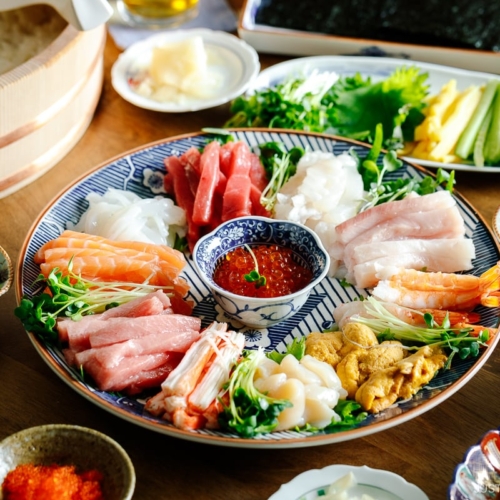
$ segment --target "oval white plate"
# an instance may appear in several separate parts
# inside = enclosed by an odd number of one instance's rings
[[[416,66],[429,74],[430,93],[435,94],[439,92],[442,86],[452,79],[456,79],[458,90],[464,90],[471,85],[481,85],[492,79],[500,80],[500,75],[476,72],[434,64],[402,59],[378,57],[340,56],[312,56],[293,59],[272,66],[262,71],[248,89],[246,93],[251,93],[256,90],[273,86],[285,80],[289,75],[306,76],[317,70],[321,72],[335,72],[340,76],[351,76],[358,73],[365,77],[370,77],[375,81],[388,77],[395,69],[404,65],[409,66]],[[426,167],[479,172],[500,172],[500,166],[480,167],[464,164],[448,164],[409,157],[405,159]]]
[[[120,55],[112,68],[111,74],[113,87],[127,101],[139,107],[162,112],[190,112],[210,108],[224,104],[244,93],[250,84],[258,74],[260,67],[259,59],[256,51],[247,43],[228,33],[206,29],[192,29],[190,30],[176,30],[160,33],[132,45]],[[140,95],[131,88],[129,81],[141,72],[147,67],[154,47],[168,43],[180,41],[200,35],[207,49],[217,53],[224,62],[217,68],[223,76],[224,82],[219,93],[208,99],[187,98],[183,103],[170,102],[160,102]]]
[[[249,448],[278,448],[314,446],[358,438],[401,424],[431,409],[451,396],[475,375],[493,352],[500,339],[498,334],[479,357],[464,360],[456,359],[450,370],[439,374],[410,400],[400,401],[378,414],[371,415],[353,429],[329,433],[294,430],[272,433],[248,439],[223,431],[206,429],[188,431],[175,428],[169,422],[145,413],[143,400],[98,390],[92,382],[82,378],[81,373],[68,365],[60,349],[47,344],[37,336],[30,333],[29,338],[43,359],[65,383],[98,406],[128,421],[157,432],[188,440],[225,446]],[[67,227],[68,222],[76,224],[87,207],[86,196],[92,192],[103,194],[108,187],[127,190],[147,199],[163,193],[164,158],[173,155],[180,155],[191,147],[202,148],[211,135],[202,132],[165,139],[122,154],[72,182],[42,211],[29,232],[21,249],[16,276],[16,290],[18,303],[22,295],[32,296],[40,292],[40,284],[36,282],[40,269],[33,259],[35,253],[44,243],[59,236]],[[196,304],[192,314],[201,317],[203,327],[215,320],[228,322],[232,327],[245,334],[247,348],[262,348],[283,352],[287,344],[314,331],[321,331],[331,327],[333,322],[332,312],[336,305],[358,299],[367,291],[353,287],[346,287],[337,279],[326,278],[314,288],[307,302],[293,317],[269,328],[258,330],[235,323],[225,316],[208,289],[199,278],[190,257],[183,272],[191,287],[189,297]],[[234,138],[253,146],[269,141],[282,142],[288,150],[295,146],[340,154],[352,149],[360,155],[365,155],[369,147],[363,144],[326,135],[265,129],[244,129],[233,131]],[[456,191],[454,197],[465,222],[467,239],[472,237],[478,258],[473,260],[473,274],[478,274],[491,267],[500,259],[500,251],[492,235],[480,216]],[[428,172],[404,161],[404,167],[395,172],[396,176],[423,178]],[[481,308],[481,323],[485,326],[497,326],[498,308]]]
[[[331,465],[321,469],[316,469],[307,471],[298,475],[288,483],[282,485],[278,491],[267,500],[311,500],[322,497],[318,495],[318,490],[325,490],[335,481],[352,471],[359,486],[352,490],[352,494],[360,495],[364,493],[368,494],[376,500],[429,500],[427,495],[419,488],[398,475],[388,471],[370,468],[366,466],[357,467],[346,465]]]

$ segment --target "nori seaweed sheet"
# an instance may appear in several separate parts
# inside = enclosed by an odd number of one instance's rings
[[[350,37],[449,47],[488,50],[500,52],[500,0],[423,0],[419,1],[399,0],[316,0],[307,2],[284,0],[263,0],[257,10],[255,20],[256,24],[288,29]]]

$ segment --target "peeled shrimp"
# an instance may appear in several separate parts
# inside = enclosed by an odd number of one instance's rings
[[[418,309],[428,308],[467,311],[480,304],[487,307],[498,307],[500,303],[500,261],[480,276],[463,274],[443,273],[438,272],[434,273],[403,269],[386,279],[381,280],[373,291],[373,295],[380,300],[394,303],[406,307]]]

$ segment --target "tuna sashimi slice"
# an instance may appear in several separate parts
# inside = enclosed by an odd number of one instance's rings
[[[102,327],[89,334],[89,339],[91,347],[99,347],[142,337],[155,333],[176,334],[174,333],[189,331],[199,331],[201,327],[201,321],[199,318],[177,314],[168,314],[164,315],[160,315],[131,318],[111,318],[106,321]]]
[[[205,147],[200,160],[200,165],[201,175],[194,203],[193,220],[196,224],[203,225],[208,224],[211,218],[213,209],[213,201],[215,190],[219,180],[219,157],[220,143],[217,141],[212,141]]]
[[[118,366],[124,358],[129,357],[157,354],[170,351],[175,352],[185,353],[192,343],[200,338],[200,333],[196,331],[187,331],[183,332],[179,332],[152,334],[139,338],[100,347],[94,347],[75,354],[75,366],[85,365],[90,359],[95,358],[103,367],[110,368]]]
[[[83,367],[86,373],[91,376],[96,383],[99,389],[103,391],[120,391],[124,389],[133,382],[138,373],[152,370],[161,366],[168,362],[170,355],[169,353],[160,353],[162,354],[149,355],[123,358],[120,364],[110,369],[104,367],[94,358],[89,359],[87,363]]]
[[[144,370],[136,374],[129,382],[129,385],[123,390],[127,395],[132,396],[138,394],[144,390],[154,387],[159,387],[163,381],[167,378],[170,373],[179,363],[183,356],[182,353],[169,352],[169,358],[165,364],[152,370]]]
[[[174,156],[170,156],[164,160],[167,171],[172,176],[176,202],[179,206],[185,210],[188,226],[187,240],[190,250],[192,251],[196,242],[200,236],[200,230],[199,226],[193,222],[194,198],[186,173],[185,169],[178,157]]]
[[[159,290],[137,298],[99,314],[84,316],[78,321],[67,318],[57,320],[57,328],[60,342],[69,342],[68,328],[73,328],[73,338],[81,327],[82,330],[82,339],[83,345],[87,345],[83,337],[87,337],[92,328],[92,323],[99,325],[97,322],[116,317],[135,317],[160,314],[165,311],[172,312],[170,299],[163,291]]]

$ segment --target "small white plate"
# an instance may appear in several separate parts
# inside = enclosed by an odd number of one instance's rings
[[[120,55],[112,68],[111,74],[113,87],[127,101],[139,107],[162,112],[190,112],[210,108],[224,104],[244,93],[248,87],[258,74],[260,68],[260,64],[257,52],[249,45],[235,36],[225,32],[206,29],[192,29],[188,30],[176,30],[160,33],[132,45]],[[221,62],[216,68],[223,78],[223,83],[220,87],[220,92],[208,99],[189,98],[180,102],[160,102],[143,96],[134,91],[129,83],[148,66],[153,48],[168,43],[180,41],[200,35],[206,48],[218,54]]]
[[[434,94],[439,92],[442,86],[452,79],[456,80],[458,89],[463,90],[472,85],[482,85],[491,79],[500,80],[500,75],[477,72],[428,63],[395,58],[348,56],[310,56],[312,57],[295,58],[272,66],[262,71],[247,90],[248,94],[260,89],[271,87],[283,81],[290,75],[307,76],[316,70],[320,72],[334,72],[341,76],[352,76],[359,72],[363,77],[371,77],[373,81],[385,79],[397,68],[403,66],[417,66],[424,72],[428,73],[429,93]],[[477,167],[473,165],[461,164],[450,164],[419,159],[408,156],[404,159],[426,167],[466,171],[491,173],[500,172],[500,166]]]
[[[495,212],[492,222],[493,233],[500,242],[500,207],[498,207]]]
[[[322,497],[318,495],[318,490],[326,490],[334,481],[352,471],[359,486],[349,491],[358,496],[365,492],[376,500],[429,500],[428,496],[418,487],[408,482],[400,476],[392,472],[370,468],[366,466],[357,467],[348,465],[331,465],[321,469],[310,470],[300,474],[283,486],[267,500],[312,500]]]

